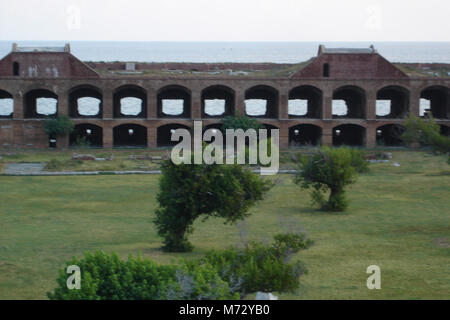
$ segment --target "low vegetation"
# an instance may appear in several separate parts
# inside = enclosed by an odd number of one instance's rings
[[[406,143],[411,144],[418,144],[425,147],[431,147],[433,152],[436,154],[443,154],[448,156],[448,162],[450,165],[450,138],[446,136],[440,134],[440,128],[432,117],[425,119],[420,118],[413,115],[410,115],[405,124],[405,131],[401,137]]]
[[[203,259],[188,261],[181,260],[169,265],[161,265],[140,256],[136,258],[129,256],[127,261],[122,261],[116,253],[109,254],[98,251],[94,254],[86,253],[83,259],[74,258],[66,263],[66,268],[60,270],[57,280],[58,285],[53,292],[48,292],[47,296],[52,300],[212,300],[226,300],[243,298],[247,293],[279,291],[277,292],[294,291],[300,286],[299,278],[306,270],[301,261],[289,262],[292,255],[303,249],[307,249],[313,241],[305,238],[305,234],[280,234],[275,236],[275,242],[271,245],[266,245],[252,241],[245,249],[231,248],[226,250],[212,251]],[[67,283],[69,275],[65,271],[74,264],[80,268],[82,285],[79,290],[68,289]]]

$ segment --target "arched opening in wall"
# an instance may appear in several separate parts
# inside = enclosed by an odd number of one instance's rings
[[[328,63],[325,63],[323,66],[323,77],[329,77],[330,75],[330,67]]]
[[[289,92],[288,111],[290,118],[321,118],[322,112],[322,107],[323,95],[321,90],[312,86],[307,85],[303,86],[300,86],[293,89]]]
[[[333,94],[332,109],[333,118],[365,118],[366,112],[366,98],[365,91],[361,88],[354,86],[346,86],[336,89]]]
[[[223,124],[221,123],[214,123],[216,124],[211,124],[204,127],[202,132],[203,134],[204,135],[206,131],[211,130],[213,135],[216,133],[222,132],[223,140],[223,144],[225,147],[226,141],[226,136],[224,132],[222,131],[223,129]],[[214,137],[212,140],[212,141],[206,143],[210,143],[214,141]]]
[[[263,124],[264,129],[268,130],[267,131],[267,138],[271,138],[272,136],[272,131],[270,130],[279,130],[279,128],[273,125],[269,124]],[[259,133],[257,130],[257,134],[259,138]]]
[[[251,117],[274,118],[278,118],[278,92],[275,88],[268,86],[264,85],[260,85],[251,88],[246,91],[245,96],[245,109],[246,115]]]
[[[187,126],[180,124],[169,124],[158,127],[157,132],[157,146],[160,147],[170,147],[174,146],[180,142],[181,142],[181,138],[180,141],[171,141],[172,133],[173,133],[178,129],[185,129],[191,132],[191,128]]]
[[[295,147],[308,146],[316,146],[321,144],[322,128],[318,126],[310,124],[303,124],[297,125],[289,128],[289,146]]]
[[[84,117],[93,118],[102,118],[102,95],[101,90],[93,86],[87,85],[83,85],[72,89],[69,94],[69,113],[70,117],[75,118],[80,118]]]
[[[146,118],[147,114],[147,93],[145,89],[135,85],[126,85],[115,89],[113,96],[113,112],[114,118]]]
[[[9,92],[2,90],[0,90],[0,118],[11,118],[13,117],[14,107],[14,102],[13,97]]]
[[[449,88],[442,86],[432,86],[425,89],[421,92],[421,100],[420,102],[421,116],[426,116],[427,112],[431,112],[432,116],[439,119],[448,119],[450,114],[450,92]]]
[[[366,134],[366,129],[361,126],[353,124],[345,124],[335,127],[333,130],[333,146],[339,146],[343,145],[352,146],[365,146],[366,138],[365,140]]]
[[[147,147],[147,128],[143,126],[135,124],[125,124],[117,126],[113,129],[113,135],[114,147],[131,148],[143,148]]]
[[[20,72],[20,66],[18,62],[13,62],[13,75],[15,76],[19,76]]]
[[[377,118],[405,118],[409,111],[409,91],[403,87],[397,86],[389,86],[381,89],[377,92],[376,109],[376,114]]]
[[[207,88],[202,91],[202,117],[208,118],[209,117],[223,117],[234,114],[235,104],[235,95],[234,90],[228,87],[220,85],[215,85]]]
[[[69,146],[78,146],[82,145],[92,147],[103,147],[103,128],[99,126],[91,124],[78,124],[74,126],[74,130],[71,134],[69,140]]]
[[[440,134],[444,136],[450,137],[450,126],[444,125],[440,125]]]
[[[58,99],[57,95],[53,92],[49,90],[45,89],[36,89],[29,92],[25,94],[24,99],[24,118],[38,118],[53,117],[57,115],[58,109]]]
[[[158,117],[171,117],[186,118],[190,118],[191,108],[191,95],[190,90],[182,86],[176,85],[171,85],[160,89],[157,95],[157,101]]]
[[[376,140],[377,146],[403,146],[404,144],[403,139],[402,141],[401,136],[404,132],[406,128],[401,125],[397,124],[390,124],[381,126],[376,129]]]

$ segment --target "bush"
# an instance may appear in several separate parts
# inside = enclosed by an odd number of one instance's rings
[[[149,260],[145,260],[140,257],[134,258],[130,256],[127,261],[122,261],[114,252],[110,255],[97,251],[94,255],[86,253],[83,260],[74,258],[66,264],[80,266],[81,274],[81,289],[68,290],[66,283],[68,276],[64,270],[60,270],[57,280],[58,286],[52,293],[48,292],[47,296],[52,300],[147,300],[184,299],[190,300],[197,299],[238,299],[239,295],[231,292],[226,282],[221,279],[213,267],[206,264],[181,262],[177,265],[173,264],[168,266],[159,265]]]
[[[83,136],[78,136],[75,141],[73,145],[74,149],[75,148],[81,149],[88,148],[91,146],[91,143],[87,137]]]
[[[226,129],[235,129],[233,130],[241,129],[245,131],[249,129],[256,129],[254,130],[262,129],[265,127],[255,119],[242,115],[230,115],[232,116],[228,116],[223,119],[223,125],[222,129],[224,134],[226,133]]]
[[[251,242],[243,249],[235,248],[231,248],[227,250],[209,252],[203,260],[214,266],[224,280],[228,282],[232,291],[237,291],[242,297],[247,294],[260,291],[265,292],[291,292],[297,290],[300,284],[299,277],[308,271],[300,261],[290,263],[291,256],[300,251],[308,248],[312,245],[312,241],[306,238],[304,234],[291,234],[276,235],[274,244],[268,246],[257,242]]]
[[[159,182],[160,190],[157,196],[159,207],[156,211],[156,218],[154,219],[159,235],[164,238],[163,250],[177,252],[190,251],[192,246],[187,239],[187,235],[193,231],[192,225],[197,218],[202,216],[206,219],[212,216],[224,218],[226,223],[233,223],[243,219],[249,215],[248,210],[258,201],[262,199],[264,194],[270,189],[271,183],[254,174],[238,165],[200,164],[184,164],[176,165],[167,159],[162,165],[162,175]]]
[[[367,161],[366,160],[366,155],[364,150],[357,149],[353,148],[351,148],[350,150],[349,148],[351,155],[351,163],[352,165],[358,173],[365,173],[369,171],[369,165]]]
[[[74,123],[68,116],[62,115],[56,118],[52,118],[45,120],[44,125],[44,129],[47,134],[51,137],[54,137],[67,135],[71,133],[74,129]]]
[[[411,114],[405,123],[405,131],[401,137],[403,140],[409,144],[417,143],[423,146],[431,146],[434,153],[439,154],[450,154],[450,138],[440,134],[440,127],[436,123],[433,117],[431,117],[426,121]],[[450,163],[450,157],[449,160]]]
[[[344,211],[348,206],[348,201],[345,195],[344,187],[355,182],[356,174],[356,169],[354,168],[352,152],[349,148],[334,148],[323,147],[309,158],[304,156],[299,158],[298,167],[298,172],[293,179],[295,183],[306,189],[313,188],[312,197],[313,202],[320,205],[323,210],[338,211]],[[326,201],[323,195],[324,192],[330,192],[329,197]]]

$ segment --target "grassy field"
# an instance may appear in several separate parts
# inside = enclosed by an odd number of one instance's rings
[[[432,157],[420,152],[394,152],[394,159],[401,167],[395,167],[390,163],[372,164],[370,173],[362,175],[349,191],[350,209],[343,213],[323,213],[311,208],[309,194],[294,186],[289,175],[278,176],[278,183],[265,200],[250,210],[254,213],[240,227],[225,225],[219,220],[198,221],[191,239],[196,248],[190,254],[170,254],[160,251],[161,242],[152,223],[153,213],[156,206],[155,196],[158,190],[158,176],[8,177],[0,177],[1,208],[0,213],[0,299],[46,299],[45,293],[55,287],[57,272],[71,256],[81,256],[86,251],[104,250],[108,252],[115,251],[123,257],[140,252],[145,256],[165,264],[180,258],[196,258],[213,248],[220,248],[241,243],[239,230],[246,230],[249,239],[262,239],[270,241],[271,235],[293,227],[304,229],[316,243],[313,247],[298,254],[298,258],[306,263],[310,273],[302,277],[300,289],[294,294],[280,294],[280,299],[450,299],[450,167],[443,157]],[[373,264],[381,267],[382,290],[368,290],[366,286],[366,268]]]

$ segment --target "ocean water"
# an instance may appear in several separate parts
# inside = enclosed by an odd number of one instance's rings
[[[443,63],[450,63],[450,42],[327,42],[323,43],[315,42],[106,42],[70,41],[72,53],[83,61],[125,61],[148,62],[267,62],[280,63],[296,63],[307,60],[316,55],[320,43],[330,47],[341,47],[360,48],[369,47],[372,43],[380,54],[392,62]],[[139,113],[142,102],[134,98],[126,98],[122,103],[123,112],[130,115]],[[87,97],[79,103],[84,115],[92,115],[97,113],[99,101],[94,101]],[[265,101],[259,101],[247,101],[247,110],[250,115],[264,115]],[[163,102],[166,113],[176,115],[181,113],[183,101],[171,100]],[[65,41],[18,41],[19,46],[63,46]],[[290,113],[301,115],[306,112],[306,101],[298,100],[292,100],[289,105]],[[50,114],[55,111],[55,101],[42,100],[38,103],[39,113]],[[213,101],[207,103],[208,114],[214,115],[221,114],[224,108],[223,101]],[[8,115],[12,113],[13,106],[11,99],[0,99],[0,115]],[[333,113],[339,115],[345,114],[347,108],[344,101],[336,100],[333,104]],[[377,101],[377,114],[381,115],[388,114],[390,108],[389,101]],[[0,41],[0,57],[7,55],[11,50],[13,41]],[[421,99],[421,113],[429,107],[429,101]]]
[[[287,63],[298,63],[309,59],[317,54],[319,44],[323,44],[329,47],[339,47],[366,48],[373,44],[380,54],[393,62],[408,62],[429,63],[433,62],[450,63],[450,42],[306,42],[129,42],[71,41],[71,52],[83,61],[125,61],[148,62],[260,62]],[[16,41],[21,46],[63,46],[65,41]],[[7,55],[11,50],[13,41],[0,41],[0,57]]]

